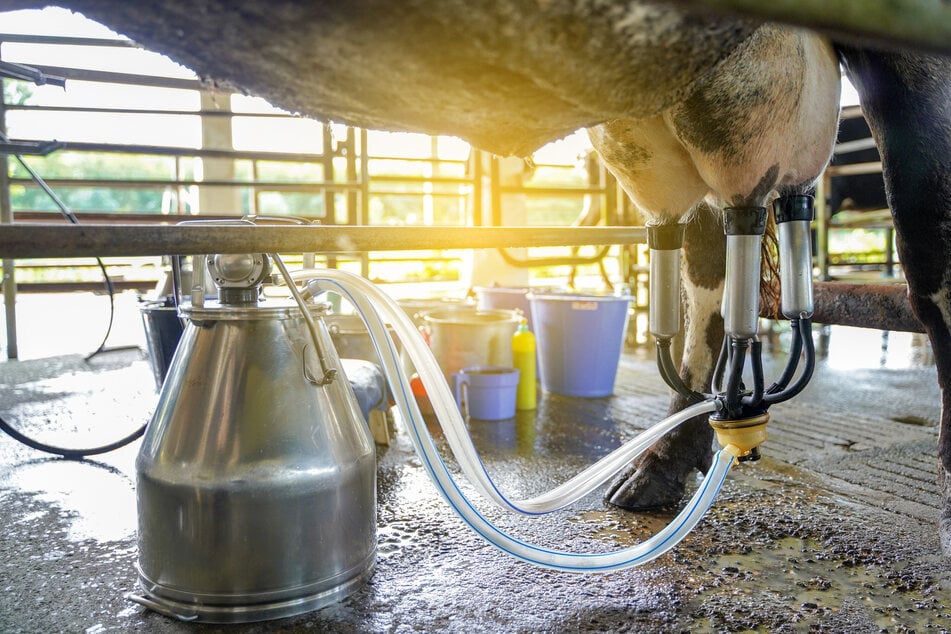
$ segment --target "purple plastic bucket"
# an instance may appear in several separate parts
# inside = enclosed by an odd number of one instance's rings
[[[484,420],[501,420],[513,418],[516,412],[516,397],[519,378],[519,372],[516,368],[493,366],[478,366],[465,368],[451,375],[451,384],[457,404],[463,412],[467,412],[470,418]]]
[[[627,325],[631,297],[575,294],[536,294],[531,296],[531,300],[539,358],[539,377],[543,388],[547,391],[568,396],[601,397],[613,394],[615,380]]]
[[[529,328],[533,330],[533,322],[529,294],[532,289],[525,287],[474,287],[474,291],[476,295],[478,309],[499,309],[519,311],[527,320]]]

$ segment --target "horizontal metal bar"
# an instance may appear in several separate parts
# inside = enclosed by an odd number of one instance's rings
[[[39,85],[52,85],[65,87],[65,78],[42,73],[34,68],[20,64],[4,61],[0,61],[0,77],[4,77],[32,83]]]
[[[826,174],[831,177],[864,175],[882,173],[882,161],[876,161],[874,162],[869,162],[835,165],[829,166],[826,171]]]
[[[951,2],[939,0],[773,0],[766,2],[760,0],[666,0],[671,3],[698,10],[729,14],[796,25],[826,32],[834,38],[881,45],[891,48],[906,47],[944,54],[951,54]]]
[[[500,186],[498,189],[501,194],[523,194],[541,196],[579,196],[591,194],[599,194],[604,193],[605,189],[598,187],[570,186],[562,187],[547,187],[526,185],[524,186]]]
[[[413,197],[420,198],[429,196],[435,198],[452,198],[461,199],[469,197],[468,193],[437,191],[430,192],[414,191],[380,190],[372,188],[368,190],[368,194],[371,198],[394,197]]]
[[[864,114],[860,105],[848,105],[842,107],[840,111],[840,119],[843,120],[847,119],[864,118]]]
[[[860,284],[836,282],[814,282],[815,313],[812,318],[815,323],[831,324],[905,332],[924,332],[923,327],[914,314],[909,303],[907,286],[903,284]],[[761,317],[780,320],[785,318],[778,312],[768,314],[769,307],[763,306],[764,311]]]
[[[120,224],[161,224],[176,223],[183,220],[194,219],[194,217],[186,214],[150,212],[145,211],[137,213],[105,211],[81,210],[73,210],[82,225],[92,223],[115,225]],[[65,221],[60,211],[32,210],[17,210],[13,212],[14,223],[44,223],[63,224]],[[216,219],[228,219],[237,220],[241,218],[240,214],[229,215],[208,214],[209,217]],[[298,214],[294,217],[309,221],[319,220],[323,217],[303,217]]]
[[[471,177],[433,176],[392,175],[371,175],[370,177],[373,182],[388,183],[409,183],[418,184],[422,183],[443,184],[468,185],[473,185],[475,180]]]
[[[0,142],[0,154],[45,156],[56,150],[61,148],[62,144],[56,141],[18,141]]]
[[[17,281],[17,293],[52,293],[75,292],[102,292],[106,290],[104,281],[95,282],[91,281],[65,282],[61,281],[49,282],[21,282]],[[157,280],[118,280],[112,279],[110,283],[115,291],[123,291],[130,290],[145,292],[155,289],[157,285]]]
[[[6,111],[18,111],[43,113],[62,112],[86,114],[110,114],[153,115],[196,116],[223,118],[258,118],[300,120],[302,117],[280,112],[253,113],[237,112],[218,110],[189,110],[167,109],[91,107],[46,105],[14,104],[4,104]]]
[[[450,159],[435,157],[412,157],[396,156],[368,155],[366,160],[376,162],[413,162],[439,164],[452,165],[466,165],[470,161],[461,159]]]
[[[0,42],[35,44],[52,45],[65,45],[132,48],[139,48],[136,44],[129,39],[76,37],[72,36],[50,36],[26,34],[0,33]]]
[[[288,191],[313,192],[327,189],[340,190],[358,189],[363,185],[359,182],[346,182],[316,181],[306,182],[290,181],[234,180],[152,179],[62,178],[50,177],[43,179],[51,186],[65,188],[113,188],[117,189],[202,186],[225,187],[253,187],[269,191]],[[404,183],[414,185],[432,184],[437,185],[474,185],[472,180],[449,177],[387,177],[373,176],[373,182],[388,183]],[[374,190],[371,183],[371,194],[405,194],[409,195],[438,194],[438,192]],[[34,184],[33,179],[22,177],[10,178],[10,183],[28,186]],[[535,193],[530,187],[523,190],[512,190],[506,193]],[[454,192],[442,192],[443,194],[460,195]]]
[[[419,226],[396,227],[336,226],[152,225],[81,225],[13,224],[0,226],[0,257],[16,259],[51,257],[67,257],[155,255],[180,255],[213,253],[302,252],[352,252],[397,250],[564,246],[642,243],[647,240],[644,227],[472,227]]]
[[[544,168],[562,170],[575,170],[579,168],[578,164],[570,163],[539,163],[532,161],[531,166],[534,169],[539,169]]]
[[[289,153],[285,152],[251,151],[191,148],[167,146],[110,144],[106,143],[74,142],[62,142],[61,152],[73,151],[78,152],[88,152],[155,155],[175,157],[184,157],[221,158],[237,160],[247,160],[300,163],[319,163],[325,159],[325,155],[321,154]]]
[[[239,160],[248,160],[282,162],[322,162],[327,156],[319,153],[306,153],[210,149],[166,146],[119,144],[65,141],[61,143],[60,151],[163,155],[168,156],[224,158]],[[468,161],[455,159],[398,157],[370,155],[367,160],[373,162],[411,162],[461,166],[466,165]],[[70,108],[69,110],[110,113],[125,113],[168,114],[190,116],[214,115],[214,112],[191,111],[166,111],[160,110],[150,111],[133,109],[123,110],[111,110],[88,108]],[[261,114],[225,113],[237,117],[265,117],[294,119],[298,117],[275,114]],[[29,108],[6,105],[6,110],[26,110]],[[68,110],[65,108],[50,108],[50,110]],[[383,177],[376,176],[372,178],[378,179]]]
[[[232,187],[236,188],[251,187],[265,191],[274,191],[308,193],[318,193],[325,190],[348,191],[359,190],[361,184],[357,182],[341,182],[319,181],[307,183],[288,181],[248,181],[214,180],[171,179],[163,180],[143,179],[139,180],[129,179],[89,179],[43,178],[50,187],[77,189],[99,188],[120,189],[153,189],[171,187],[188,187],[192,186],[209,187]],[[36,184],[31,178],[9,178],[10,183],[29,187]]]
[[[837,143],[834,147],[833,155],[837,155],[850,153],[877,148],[874,139],[868,137],[866,138],[858,139]]]
[[[64,77],[69,80],[85,81],[151,87],[192,90],[203,90],[214,92],[215,88],[212,84],[207,84],[198,79],[188,79],[154,76],[66,67],[31,64],[32,67],[46,74]]]

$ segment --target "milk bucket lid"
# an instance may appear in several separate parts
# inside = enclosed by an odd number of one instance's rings
[[[424,312],[421,317],[428,323],[463,324],[481,324],[497,322],[510,322],[517,323],[521,316],[521,311],[501,309],[474,309],[468,310],[461,310],[457,309],[451,310],[440,309]]]
[[[215,301],[208,301],[204,306],[200,307],[185,305],[179,308],[182,315],[194,321],[222,321],[281,320],[302,318],[299,305],[289,300],[277,300],[269,299],[254,305],[223,305]],[[308,305],[312,315],[317,316],[322,316],[327,314],[332,307],[328,302]]]

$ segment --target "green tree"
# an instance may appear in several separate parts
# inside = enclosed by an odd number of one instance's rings
[[[3,99],[5,104],[14,105],[23,105],[32,97],[33,93],[32,85],[27,82],[5,79],[0,79],[3,85]]]

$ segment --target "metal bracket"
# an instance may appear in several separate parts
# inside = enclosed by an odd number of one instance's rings
[[[66,78],[54,75],[49,75],[35,68],[20,64],[0,61],[0,76],[24,81],[28,81],[38,85],[50,84],[65,88]]]
[[[309,346],[309,343],[302,348],[302,372],[305,379],[310,383],[316,386],[322,386],[330,384],[336,378],[337,370],[333,368],[325,368],[323,371],[323,376],[318,379],[307,369],[306,351]],[[322,367],[325,363],[321,363]]]
[[[56,140],[48,141],[14,140],[0,141],[0,154],[15,155],[30,155],[45,156],[55,151],[65,147],[65,143]]]

